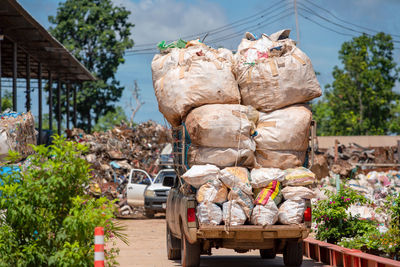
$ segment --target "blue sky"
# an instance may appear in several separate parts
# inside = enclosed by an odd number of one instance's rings
[[[133,50],[154,47],[149,45],[141,46],[143,44],[155,44],[162,40],[174,40],[180,37],[204,32],[239,21],[240,22],[214,36],[207,37],[205,43],[209,40],[214,40],[224,36],[235,36],[250,28],[258,35],[263,32],[269,34],[285,28],[292,29],[291,38],[296,40],[296,31],[295,18],[293,14],[294,0],[251,0],[247,1],[231,0],[195,0],[191,1],[175,0],[113,0],[114,4],[124,6],[132,12],[130,19],[135,25],[132,31],[132,37],[137,47]],[[351,35],[359,35],[356,31],[372,33],[371,29],[399,35],[393,38],[400,41],[400,20],[398,14],[400,7],[400,0],[297,0],[299,16],[300,42],[300,48],[310,57],[316,71],[321,73],[318,78],[322,87],[332,81],[331,73],[334,66],[339,65],[338,52],[342,43],[351,39]],[[118,68],[117,77],[126,88],[120,102],[115,104],[124,107],[128,117],[130,113],[128,106],[133,81],[137,79],[141,92],[141,98],[145,103],[135,117],[135,121],[140,122],[151,119],[164,124],[163,116],[159,112],[152,85],[151,72],[151,61],[154,55],[136,55],[128,52],[125,58],[126,62]],[[50,27],[47,17],[56,14],[58,3],[63,1],[51,0],[19,0],[20,4],[37,20],[46,28]],[[221,46],[235,50],[241,39],[241,35],[234,38],[213,43],[212,46],[217,47]],[[400,42],[395,44],[396,49],[394,56],[396,62],[400,65]],[[23,94],[18,98],[18,106],[23,108]],[[33,113],[37,114],[37,108],[33,104]],[[344,26],[349,29],[344,29],[333,23]],[[354,25],[358,25],[371,30],[363,29]],[[316,7],[323,7],[326,11]]]

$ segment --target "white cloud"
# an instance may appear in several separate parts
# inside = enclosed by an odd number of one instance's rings
[[[181,2],[177,0],[140,0],[138,3],[131,0],[112,0],[118,5],[122,5],[131,11],[130,21],[136,25],[131,32],[136,45],[152,43],[156,43],[162,40],[175,40],[181,37],[202,32],[228,24],[225,14],[218,4],[205,1],[199,1]]]

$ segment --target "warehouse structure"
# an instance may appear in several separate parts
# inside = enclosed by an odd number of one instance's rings
[[[31,110],[31,106],[32,101],[37,101],[38,111],[38,124],[39,136],[38,140],[42,140],[43,105],[42,101],[43,91],[43,84],[46,82],[49,87],[48,93],[49,103],[49,131],[53,130],[52,119],[53,121],[53,105],[57,106],[55,117],[56,117],[58,134],[61,134],[61,127],[62,115],[60,111],[62,105],[66,105],[66,128],[69,129],[71,120],[76,127],[76,85],[84,81],[94,81],[96,78],[58,41],[41,25],[15,0],[0,0],[0,113],[2,112],[1,99],[4,91],[4,87],[8,86],[12,91],[13,110],[19,112]],[[17,107],[17,96],[24,93],[26,101],[25,107]],[[66,103],[61,103],[61,90],[62,86],[66,86]],[[32,88],[36,85],[38,92],[38,99],[31,99]],[[56,102],[52,103],[53,95],[56,95]],[[72,114],[69,113],[72,107]]]

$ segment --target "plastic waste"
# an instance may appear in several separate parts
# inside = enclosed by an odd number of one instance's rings
[[[265,205],[256,205],[253,210],[251,218],[251,223],[255,225],[262,225],[262,226],[275,224],[278,220],[278,209],[276,205],[272,200]]]
[[[209,181],[215,180],[219,178],[220,176],[220,169],[214,165],[208,164],[206,165],[195,165],[193,166],[187,171],[182,175],[182,177],[185,181],[187,183],[195,187],[196,188],[198,188]]]
[[[221,223],[222,219],[222,212],[221,208],[217,205],[213,203],[209,202],[203,202],[198,205],[196,214],[200,225],[218,225]]]

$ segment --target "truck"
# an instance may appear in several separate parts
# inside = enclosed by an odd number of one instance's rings
[[[303,245],[302,240],[308,236],[311,228],[311,204],[309,200],[306,201],[306,208],[302,223],[298,225],[269,225],[265,226],[251,225],[230,226],[226,225],[199,225],[196,216],[196,209],[197,205],[195,193],[185,183],[181,176],[188,168],[187,161],[187,154],[190,143],[190,138],[184,126],[173,128],[174,142],[173,146],[174,162],[177,177],[165,177],[163,185],[171,187],[166,206],[166,239],[168,260],[181,260],[182,267],[196,267],[200,265],[200,255],[211,255],[211,250],[221,248],[232,249],[239,253],[244,253],[248,251],[258,249],[262,259],[274,259],[277,253],[282,253],[285,266],[301,266],[303,257]],[[311,151],[311,163],[313,159],[315,132],[315,122],[311,123],[311,145],[308,151]]]

